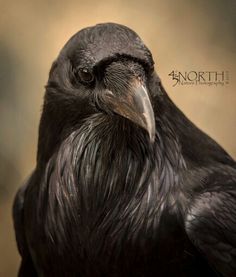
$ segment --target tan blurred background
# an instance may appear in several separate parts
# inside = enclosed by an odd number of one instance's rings
[[[124,24],[134,29],[143,39],[152,52],[156,62],[156,68],[170,96],[175,102],[188,116],[194,122],[220,143],[236,159],[236,94],[235,90],[236,56],[236,0],[185,0],[147,1],[143,0],[129,1],[119,0],[53,1],[8,1],[0,1],[0,145],[0,277],[16,276],[19,260],[14,237],[11,215],[11,208],[14,194],[22,182],[35,166],[37,139],[37,132],[45,85],[47,80],[49,68],[63,45],[75,32],[84,27],[101,22],[116,22]],[[184,71],[229,70],[229,79],[228,86],[172,86],[173,82],[168,74],[174,69]]]

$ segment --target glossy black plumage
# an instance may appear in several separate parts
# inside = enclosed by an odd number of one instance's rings
[[[236,165],[234,160],[215,142],[190,122],[169,98],[153,68],[153,60],[150,52],[136,34],[125,26],[109,23],[83,29],[69,40],[52,66],[46,90],[43,110],[39,131],[37,166],[24,187],[20,189],[15,199],[13,212],[17,243],[22,260],[19,276],[213,276],[236,276]],[[92,74],[91,82],[81,80],[80,68]],[[151,139],[155,129],[155,141]]]

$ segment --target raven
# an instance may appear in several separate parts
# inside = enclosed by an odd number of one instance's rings
[[[136,33],[125,26],[113,23],[105,23],[83,29],[74,35],[66,44],[51,68],[45,94],[44,104],[39,129],[37,164],[35,169],[24,186],[19,190],[14,201],[13,214],[17,245],[22,259],[18,276],[83,276],[87,277],[154,276],[236,276],[236,162],[213,140],[193,124],[175,105],[168,96],[154,68],[154,62],[150,52]]]

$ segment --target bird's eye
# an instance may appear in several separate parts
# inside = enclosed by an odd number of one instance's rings
[[[91,83],[94,79],[94,75],[86,68],[80,68],[78,71],[78,75],[80,79],[83,83]]]

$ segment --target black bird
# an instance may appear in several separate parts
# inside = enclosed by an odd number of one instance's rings
[[[39,131],[37,166],[27,182],[18,192],[14,204],[13,213],[17,244],[22,260],[18,276],[71,276],[100,277],[116,276],[236,276],[236,163],[217,143],[200,130],[175,106],[166,93],[154,69],[154,63],[150,52],[135,32],[124,26],[112,23],[106,23],[83,29],[73,36],[64,47],[50,70]]]

